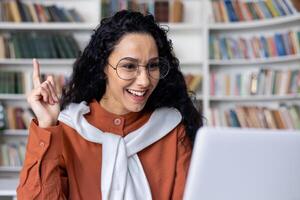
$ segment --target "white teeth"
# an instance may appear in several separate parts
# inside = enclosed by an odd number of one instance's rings
[[[127,89],[127,91],[136,96],[142,96],[147,92],[145,91],[137,91],[129,89]]]

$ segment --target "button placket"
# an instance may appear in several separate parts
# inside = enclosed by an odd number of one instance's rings
[[[123,121],[119,118],[115,118],[117,119],[113,119],[115,120],[113,121],[115,125],[119,126],[122,122]]]
[[[40,147],[44,148],[45,146],[45,142],[41,141],[40,140],[39,146],[40,144]]]

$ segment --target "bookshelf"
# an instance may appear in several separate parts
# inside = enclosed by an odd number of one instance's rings
[[[211,95],[211,89],[212,85],[210,76],[212,72],[233,74],[237,72],[246,74],[263,69],[278,70],[286,69],[296,70],[300,70],[300,44],[297,44],[297,54],[291,54],[282,56],[262,57],[245,59],[241,58],[229,59],[211,59],[210,48],[210,37],[218,35],[229,37],[237,37],[242,36],[246,38],[250,38],[255,35],[262,36],[271,36],[278,32],[282,33],[286,30],[299,31],[300,17],[299,11],[292,14],[279,16],[271,18],[230,22],[214,22],[213,17],[212,4],[219,0],[182,0],[183,4],[183,23],[163,22],[160,24],[169,28],[169,36],[173,43],[175,53],[179,59],[182,72],[187,75],[201,75],[202,84],[195,91],[197,100],[199,100],[203,114],[207,120],[206,125],[213,125],[212,120],[217,125],[222,126],[227,125],[224,112],[230,115],[232,109],[237,105],[246,107],[255,106],[257,110],[266,110],[265,113],[273,113],[264,107],[280,110],[284,110],[284,115],[290,111],[295,114],[295,105],[300,98],[300,93],[279,95],[271,94],[241,95]],[[72,34],[81,49],[85,46],[93,30],[101,19],[101,13],[103,9],[101,0],[76,0],[72,1],[62,0],[44,0],[43,5],[55,5],[77,10],[83,18],[84,22],[0,22],[0,32],[5,34],[13,32],[58,33],[65,33]],[[32,58],[0,58],[0,71],[20,71],[25,74],[24,89],[24,94],[0,94],[0,102],[6,105],[26,108],[26,94],[32,86],[30,80],[32,64]],[[53,73],[67,75],[71,74],[71,67],[75,58],[63,58],[55,59],[44,58],[39,60],[42,67],[42,73]],[[20,167],[1,166],[0,169],[0,198],[7,196],[14,196],[14,190],[7,191],[7,187],[2,192],[3,183],[2,178],[13,177],[17,177]],[[0,142],[21,141],[26,141],[26,137],[29,132],[25,129],[18,130],[14,129],[5,129],[1,131]],[[24,2],[35,2],[35,0],[24,0]],[[294,127],[290,122],[289,127]],[[300,40],[300,36],[296,37]]]
[[[227,19],[222,22],[221,17],[212,12],[212,10],[207,13],[209,16],[208,35],[209,43],[207,47],[209,54],[207,67],[205,71],[207,76],[205,80],[210,85],[204,89],[204,96],[207,96],[206,111],[205,116],[208,116],[208,126],[238,126],[242,127],[299,129],[299,125],[298,121],[299,117],[299,93],[296,75],[291,76],[291,70],[298,74],[300,67],[300,53],[299,49],[300,43],[299,30],[300,18],[298,1],[277,0],[255,1],[226,1],[212,0],[207,2],[213,7],[219,4],[227,13]],[[263,12],[261,17],[256,19],[245,19],[241,20],[237,7],[242,5],[241,4],[260,9],[264,6],[270,6],[277,11],[277,15],[272,17]],[[248,52],[253,51],[248,58],[239,55],[230,57],[236,49],[234,48],[240,48],[239,38],[245,39],[248,43]],[[268,49],[260,43],[259,47],[252,44],[251,39],[255,37],[260,39],[264,37],[266,40],[275,41],[273,48],[279,51],[276,55],[270,52],[270,43],[267,43]],[[214,58],[212,48],[216,48],[212,45],[211,38],[217,37],[218,41],[225,40],[226,48],[219,46],[219,51],[225,54]],[[279,50],[276,34],[287,38]],[[294,41],[287,36],[289,31],[294,33]],[[232,41],[236,39],[239,45],[234,46]],[[253,10],[247,14],[254,15]],[[255,92],[250,91],[255,87]],[[286,5],[290,6],[290,11]],[[283,54],[282,49],[286,50]],[[257,123],[260,121],[265,123]]]
[[[100,21],[102,14],[102,4],[105,0],[76,0],[72,1],[66,0],[47,0],[43,1],[29,0],[21,0],[22,3],[28,4],[39,3],[45,7],[54,5],[61,8],[70,9],[75,9],[84,20],[81,22],[63,22],[57,21],[53,22],[39,21],[14,22],[5,20],[0,21],[0,35],[10,36],[13,33],[32,33],[37,34],[52,33],[59,34],[64,33],[71,34],[79,45],[80,49],[83,49],[89,40],[91,34]],[[161,25],[169,29],[169,36],[173,41],[174,49],[179,58],[184,73],[200,74],[204,63],[204,57],[198,55],[203,55],[203,49],[201,45],[194,44],[204,44],[203,34],[205,29],[203,29],[203,2],[199,1],[195,1],[183,0],[183,9],[182,16],[183,22],[161,22]],[[20,107],[25,110],[27,107],[26,98],[26,94],[32,87],[31,79],[32,61],[31,57],[28,58],[0,57],[0,72],[21,72],[25,75],[21,83],[24,91],[20,94],[6,93],[0,93],[0,102],[7,107]],[[0,165],[0,199],[10,199],[16,194],[15,189],[18,183],[17,179],[21,166]],[[74,58],[38,58],[41,65],[41,74],[53,73],[57,75],[62,74],[66,76],[70,74],[72,70],[71,67],[75,60]],[[0,131],[0,144],[9,144],[15,142],[22,142],[26,143],[28,133],[27,129],[9,129],[5,128]],[[169,1],[169,5],[172,6],[172,1]],[[151,3],[155,1],[147,1]],[[10,147],[3,147],[5,149]]]
[[[10,36],[15,33],[28,34],[33,33],[38,35],[47,33],[54,34],[62,34],[66,33],[72,35],[79,45],[80,49],[82,49],[88,41],[91,33],[98,23],[99,23],[101,14],[100,4],[100,0],[76,0],[72,1],[60,0],[47,0],[43,1],[27,0],[20,1],[28,5],[36,3],[46,7],[54,5],[60,8],[69,9],[75,9],[84,20],[81,22],[76,22],[72,21],[68,22],[48,22],[44,21],[34,22],[15,22],[2,20],[0,23],[0,35]],[[0,73],[7,72],[22,72],[24,77],[22,82],[23,92],[19,94],[10,93],[5,92],[0,94],[0,102],[7,107],[20,107],[27,111],[26,94],[32,87],[31,78],[32,62],[32,58],[16,58],[9,56],[11,57],[0,57]],[[18,184],[18,176],[21,169],[21,164],[16,165],[16,162],[11,162],[15,157],[11,156],[14,158],[9,158],[2,162],[0,168],[0,199],[16,199],[16,188]],[[10,129],[6,128],[0,130],[1,156],[3,159],[3,154],[11,155],[12,151],[17,152],[15,151],[25,152],[24,148],[25,146],[28,133],[28,129]],[[71,73],[72,69],[71,66],[75,59],[73,58],[52,59],[44,58],[39,60],[42,67],[41,73],[52,73],[58,75],[62,74],[66,76]],[[18,159],[22,160],[21,153]],[[15,145],[19,145],[14,150]],[[22,145],[23,150],[20,149]]]

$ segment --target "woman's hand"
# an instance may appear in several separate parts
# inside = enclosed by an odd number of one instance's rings
[[[59,99],[56,90],[55,83],[52,76],[47,77],[47,80],[41,83],[40,76],[40,67],[38,61],[35,59],[33,59],[33,84],[34,88],[33,89],[30,93],[27,98],[27,100],[29,104],[37,118],[40,127],[45,128],[51,126],[56,125],[57,122],[60,109]]]

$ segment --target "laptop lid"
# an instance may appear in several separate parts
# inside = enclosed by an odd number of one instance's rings
[[[284,200],[300,200],[300,132],[284,130],[246,129],[230,128],[213,128],[206,127],[199,129],[196,137],[187,181],[184,196],[184,200]]]

